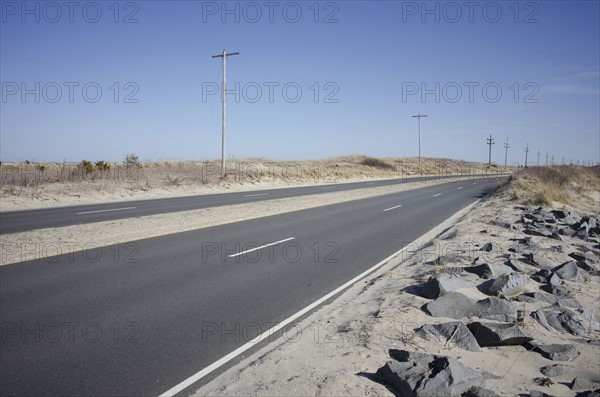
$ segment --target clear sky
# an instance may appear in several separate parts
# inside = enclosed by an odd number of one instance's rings
[[[370,1],[300,2],[104,1],[2,1],[0,77],[2,84],[0,158],[4,161],[39,161],[122,160],[127,153],[136,153],[142,160],[217,159],[221,149],[220,59],[210,58],[226,49],[242,53],[228,58],[228,155],[237,158],[310,159],[358,153],[374,156],[417,156],[418,147],[417,113],[429,115],[422,119],[422,155],[487,162],[486,137],[493,134],[493,162],[504,163],[504,141],[510,139],[509,163],[524,162],[526,143],[530,145],[529,161],[537,161],[536,151],[554,156],[556,161],[600,161],[600,9],[598,1],[508,1],[440,2]]]

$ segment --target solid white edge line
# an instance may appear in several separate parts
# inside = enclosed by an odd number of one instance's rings
[[[391,207],[383,210],[384,212],[387,211],[401,207],[403,206],[401,205],[396,205],[398,206]]]
[[[292,237],[285,239],[271,243],[251,249],[234,254],[233,254],[228,257],[232,258],[246,253],[255,251],[260,249],[278,244],[295,239],[295,237]]]
[[[336,187],[334,186],[328,186],[324,187],[321,187],[321,189],[332,189]]]
[[[162,397],[173,396],[187,388],[215,370],[249,349],[255,344],[272,335],[280,330],[290,323],[317,307],[329,299],[358,281],[370,273],[376,270],[401,253],[411,246],[407,246],[394,253],[367,270],[326,295],[284,320],[280,323],[223,357],[167,391],[159,396]]]
[[[95,213],[107,212],[114,211],[118,211],[125,210],[134,209],[137,207],[126,207],[122,208],[109,209],[101,210],[89,211],[83,212],[79,212],[75,214],[79,215]]]
[[[218,360],[160,395],[159,397],[168,397],[173,396],[182,391],[225,364],[249,349],[255,344],[277,332],[290,323],[300,317],[317,307],[321,304],[366,276],[374,271],[378,269],[408,248],[413,245],[410,244],[397,251],[372,267],[326,295],[284,320],[274,327],[266,331],[237,349]],[[453,214],[437,226],[442,225],[460,214],[468,212],[474,205],[481,201],[480,198],[466,207]],[[426,236],[436,229],[435,227],[413,241],[418,241]]]
[[[260,193],[258,194],[253,194],[243,195],[243,197],[253,197],[269,195],[271,193]]]
[[[439,193],[434,195],[432,196],[435,197],[442,195],[442,193]]]

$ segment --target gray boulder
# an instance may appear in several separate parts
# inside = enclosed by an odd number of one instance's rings
[[[513,222],[510,220],[499,216],[494,219],[490,222],[493,225],[508,229],[515,230],[517,229]]]
[[[450,292],[424,306],[426,311],[434,317],[447,317],[457,319],[469,317],[476,317],[500,321],[509,322],[516,320],[516,309],[510,302],[495,297],[491,297],[475,302],[462,294],[454,292]]]
[[[526,234],[535,236],[548,237],[552,237],[553,233],[558,231],[556,230],[550,230],[546,228],[542,227],[538,225],[527,225],[523,231]]]
[[[581,276],[578,269],[576,262],[570,261],[556,267],[551,271],[555,274],[560,278],[564,280],[573,281],[581,281]]]
[[[533,253],[526,253],[524,256],[525,263],[545,269],[551,269],[555,267],[555,263],[554,263],[545,257],[540,255],[541,254]]]
[[[513,271],[509,266],[503,265],[489,264],[485,263],[477,266],[473,266],[465,268],[465,271],[475,274],[482,278],[486,279],[498,277],[500,275],[510,273]]]
[[[532,317],[538,321],[541,325],[550,330],[554,329],[560,332],[567,333],[578,336],[584,335],[588,333],[590,326],[590,322],[582,315],[565,308],[566,309],[552,310],[544,310],[540,309],[532,313]]]
[[[399,395],[410,397],[417,396],[451,396],[455,397],[462,396],[467,390],[481,385],[485,382],[483,376],[474,370],[465,366],[455,359],[450,357],[411,352],[403,350],[390,350],[390,356],[393,358],[377,371],[376,375],[378,379],[393,387]]]
[[[466,288],[474,286],[474,284],[467,280],[444,273],[440,273],[430,277],[419,292],[420,296],[430,299],[435,299],[443,295],[448,292],[455,291],[460,288]]]
[[[494,280],[488,289],[489,293],[494,295],[507,296],[515,295],[524,292],[526,285],[528,281],[528,277],[522,273],[511,273],[502,275]]]
[[[578,213],[574,211],[570,211],[565,218],[562,219],[562,222],[569,225],[573,225],[578,223],[582,221],[581,217]]]
[[[592,263],[599,263],[600,259],[592,252],[590,251],[586,251],[588,252],[574,252],[568,255],[572,258],[576,260],[574,261],[589,261]]]
[[[543,292],[532,292],[519,295],[517,298],[518,301],[523,302],[533,303],[538,301],[545,302],[551,304],[558,304],[574,308],[581,308],[582,306],[580,302],[576,299],[567,297],[561,298],[557,296]]]
[[[517,324],[503,323],[490,323],[474,322],[466,325],[481,347],[518,345],[523,345],[533,340],[530,336],[523,332]]]
[[[575,235],[577,232],[578,231],[569,226],[566,227],[561,228],[558,230],[558,234],[561,235],[570,237]]]
[[[547,292],[558,296],[565,297],[569,296],[570,292],[568,288],[564,286],[549,284],[548,284],[541,286],[541,290],[542,289]]]
[[[514,271],[520,272],[524,272],[523,266],[516,260],[511,258],[506,261],[504,265],[510,268]]]
[[[480,248],[481,251],[490,252],[495,252],[499,250],[499,248],[497,244],[495,243],[489,242],[485,244],[484,245],[484,246]]]
[[[527,349],[534,351],[540,354],[544,357],[553,361],[569,361],[578,355],[578,351],[574,345],[553,344],[547,345],[541,345],[534,341],[530,341],[526,346]]]
[[[551,377],[550,378],[554,377],[561,376],[569,372],[569,367],[563,366],[565,365],[556,364],[554,365],[550,365],[540,368],[540,372],[547,377]]]
[[[533,274],[535,275],[530,276],[531,278],[532,279],[540,283],[548,283],[552,285],[561,285],[562,283],[559,277],[552,272],[551,270],[547,269],[543,269]]]
[[[436,340],[445,344],[449,344],[471,351],[481,351],[480,347],[475,338],[467,327],[461,322],[448,322],[450,323],[432,324],[426,324],[419,328],[415,329],[416,334],[427,340]]]

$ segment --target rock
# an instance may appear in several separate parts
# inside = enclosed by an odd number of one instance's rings
[[[450,323],[432,324],[426,324],[419,328],[415,329],[416,334],[427,340],[431,340],[434,339],[445,344],[451,344],[466,350],[473,351],[481,351],[480,347],[475,338],[467,327],[461,322],[448,322]]]
[[[487,279],[497,277],[500,275],[513,272],[511,268],[505,265],[501,265],[489,264],[485,263],[477,266],[473,266],[465,268],[465,271],[475,274],[482,278]]]
[[[514,271],[520,272],[524,272],[522,265],[520,265],[518,261],[514,259],[508,259],[505,263],[504,265],[511,268]]]
[[[592,252],[588,251],[583,253],[581,252],[574,252],[568,255],[572,258],[579,262],[580,261],[585,262],[583,261],[588,261],[592,263],[599,263],[600,259]]]
[[[565,374],[569,371],[569,368],[563,365],[558,364],[552,365],[551,365],[540,368],[540,372],[544,375],[548,377],[554,377],[561,376]]]
[[[581,276],[578,269],[576,262],[570,261],[556,267],[551,271],[555,274],[560,278],[564,280],[573,281],[581,281]]]
[[[578,352],[574,345],[553,344],[547,345],[541,345],[534,341],[530,341],[526,346],[527,349],[540,353],[544,357],[553,361],[568,361],[577,356]]]
[[[550,310],[542,310],[540,309],[532,313],[532,316],[543,326],[549,330],[553,328],[561,332],[567,332],[574,335],[579,336],[585,335],[588,331],[590,327],[590,322],[583,316],[568,309]]]
[[[543,284],[547,283],[553,285],[561,285],[562,283],[559,277],[552,272],[551,270],[547,269],[542,269],[531,276],[529,277],[536,281]]]
[[[461,396],[464,397],[500,397],[500,395],[493,391],[479,387],[473,387],[469,389]]]
[[[546,285],[541,286],[541,289],[552,294],[559,296],[569,296],[570,293],[568,288],[564,286],[554,285],[550,284],[546,284]]]
[[[510,274],[505,274],[495,279],[491,285],[488,289],[489,292],[494,295],[509,296],[518,294],[524,292],[528,279],[526,275],[522,273],[512,273]]]
[[[376,375],[378,379],[393,387],[398,394],[404,396],[460,396],[470,389],[481,385],[485,382],[483,376],[474,370],[465,366],[455,359],[450,357],[411,352],[403,350],[391,350],[389,355],[393,358],[377,371]]]
[[[565,211],[561,210],[554,210],[550,212],[559,220],[564,218],[568,215],[567,214]]]
[[[480,250],[482,251],[489,252],[493,252],[498,251],[499,248],[498,248],[497,244],[491,242],[487,242]]]
[[[444,273],[441,273],[429,278],[422,288],[419,293],[420,296],[430,299],[435,299],[448,292],[454,291],[459,288],[464,288],[471,287],[475,284],[467,280]]]
[[[596,266],[593,263],[586,259],[585,261],[577,261],[576,263],[577,267],[578,267],[583,270],[594,273],[597,272]]]
[[[588,227],[587,223],[583,222],[579,227],[575,235],[577,237],[585,241],[587,241],[589,237],[589,225]]]
[[[462,294],[454,292],[449,292],[429,303],[425,305],[426,310],[434,317],[446,317],[458,319],[469,316],[472,314],[475,304],[471,299]]]
[[[447,317],[457,319],[468,317],[476,317],[507,322],[512,322],[516,320],[516,309],[510,302],[494,297],[487,298],[476,302],[473,301],[462,294],[455,292],[450,292],[425,305],[425,310],[434,317]]]
[[[588,224],[590,228],[595,228],[598,226],[599,226],[598,218],[597,218],[593,216],[589,216],[591,217],[586,217],[582,220],[584,221]]]
[[[517,324],[503,323],[505,324],[491,323],[474,322],[466,325],[481,347],[518,345],[523,345],[533,340],[530,336],[523,332]]]
[[[515,230],[517,229],[515,225],[509,220],[501,217],[497,217],[489,223],[493,225],[508,229]]]
[[[597,331],[600,330],[600,322],[599,320],[593,311],[585,308],[580,307],[578,311],[580,315],[581,320],[590,328]]]
[[[552,236],[553,232],[544,228],[539,228],[538,226],[532,225],[527,225],[524,230],[523,232],[526,234],[535,236],[550,237]]]
[[[577,231],[570,227],[563,227],[558,230],[558,234],[569,237],[574,236],[577,232]]]
[[[486,263],[486,262],[483,258],[479,257],[477,257],[473,262],[474,265],[481,265]]]
[[[575,377],[571,383],[569,387],[573,390],[590,390],[594,388],[595,384],[592,382],[588,380],[584,379],[580,377]]]
[[[472,316],[493,320],[505,322],[512,322],[516,321],[516,309],[509,301],[494,297],[490,297],[476,302]]]
[[[525,263],[537,266],[537,267],[550,269],[555,267],[555,264],[551,261],[545,257],[542,256],[536,253],[528,253],[524,255]]]
[[[521,302],[526,302],[533,303],[538,301],[545,302],[551,304],[561,304],[565,306],[576,308],[581,308],[582,306],[578,300],[574,298],[561,298],[554,295],[542,292],[534,292],[522,294],[517,297],[517,300]]]
[[[565,218],[562,219],[562,222],[569,225],[573,225],[578,223],[582,221],[581,217],[578,213],[574,211],[570,211]]]

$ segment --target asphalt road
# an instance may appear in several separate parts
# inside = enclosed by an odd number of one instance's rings
[[[97,395],[157,395],[164,392],[384,259],[492,189],[496,179],[454,182],[371,198],[326,206],[107,247],[89,252],[65,253],[61,256],[0,267],[1,336],[0,353],[0,395]],[[266,244],[277,244],[240,254]]]
[[[421,179],[421,178],[404,178],[374,181],[335,184],[243,192],[217,194],[158,199],[117,202],[101,204],[61,207],[20,211],[0,212],[0,234],[20,232],[24,231],[120,219],[166,213],[222,206],[266,200],[306,195],[321,194],[331,192],[400,184]],[[436,176],[422,177],[426,180],[440,179]],[[446,176],[441,178],[454,178],[457,176]]]

